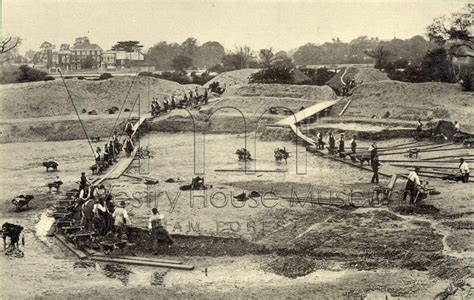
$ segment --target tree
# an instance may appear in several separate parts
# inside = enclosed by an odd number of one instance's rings
[[[241,55],[237,54],[229,53],[231,54],[227,54],[222,57],[222,63],[226,71],[233,70],[241,69],[242,61]]]
[[[456,77],[454,75],[451,70],[451,63],[447,55],[446,49],[442,48],[439,48],[429,51],[423,59],[421,66],[426,79],[430,81],[450,82],[451,83],[456,81]]]
[[[378,48],[372,51],[365,51],[366,55],[367,55],[374,58],[375,59],[375,63],[374,67],[380,70],[384,68],[386,63],[388,62],[388,58],[391,56],[391,52],[387,51],[384,46],[379,46]]]
[[[193,64],[193,62],[192,58],[189,57],[184,55],[179,55],[172,59],[172,66],[174,69],[175,70],[180,73],[186,73],[186,69],[190,68]]]
[[[185,56],[192,58],[194,57],[198,49],[198,44],[196,39],[191,37],[189,37],[182,43],[180,47],[181,49],[181,53],[184,57]]]
[[[14,37],[10,36],[8,37],[2,38],[0,42],[0,63],[3,63],[8,61],[14,59],[15,56],[17,52],[17,46],[19,46],[22,40],[18,37]]]
[[[144,46],[139,44],[141,43],[138,41],[134,41],[130,40],[128,41],[118,41],[111,49],[115,51],[135,52],[136,51],[141,50],[143,47]]]
[[[147,57],[148,61],[154,65],[157,70],[170,70],[172,67],[172,61],[176,55],[179,55],[180,51],[180,45],[176,43],[167,43],[166,41],[162,41],[155,45],[149,49]]]
[[[435,42],[441,46],[445,46],[448,42],[452,42],[448,47],[449,51],[452,55],[456,55],[457,48],[462,47],[467,47],[474,51],[474,40],[473,33],[471,32],[473,24],[474,4],[467,4],[461,12],[454,13],[449,17],[444,16],[434,19],[433,23],[427,27],[427,33],[430,40]],[[474,57],[474,54],[466,54],[470,57]]]
[[[267,48],[269,49],[260,49],[259,53],[259,57],[263,66],[265,67],[269,67],[271,65],[274,54],[272,48]]]
[[[27,58],[28,62],[33,62],[33,60],[35,56],[36,52],[33,50],[29,50],[25,52],[25,57]]]
[[[225,50],[223,46],[219,42],[213,41],[209,41],[198,47],[197,51],[193,60],[196,67],[201,68],[208,68],[216,65],[221,62],[222,58],[225,54]]]
[[[255,57],[250,47],[246,45],[244,45],[236,48],[236,52],[239,56],[240,60],[240,68],[238,69],[248,68],[252,62],[254,62]]]

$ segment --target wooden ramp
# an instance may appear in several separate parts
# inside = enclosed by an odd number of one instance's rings
[[[120,177],[127,169],[133,161],[138,150],[138,147],[135,145],[134,149],[129,157],[124,157],[120,158],[118,162],[113,165],[110,171],[109,171],[103,176],[92,182],[97,185],[107,179],[116,179]],[[133,125],[132,130],[133,128],[132,139],[138,131],[138,130],[145,120],[151,117],[150,113],[140,117],[140,119]]]
[[[309,144],[313,146],[317,146],[316,145],[315,141],[311,139],[302,133],[296,126],[297,125],[292,124],[290,125],[289,125],[292,130],[297,136],[299,138],[303,140]]]
[[[303,120],[329,108],[336,104],[339,100],[332,100],[328,101],[324,101],[316,104],[296,113],[276,123],[278,125],[291,125],[302,121]]]

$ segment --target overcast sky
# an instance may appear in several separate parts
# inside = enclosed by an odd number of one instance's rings
[[[235,46],[245,44],[256,50],[270,46],[278,50],[290,50],[309,42],[322,43],[338,37],[345,42],[362,35],[376,36],[382,39],[407,38],[419,34],[424,35],[426,26],[436,17],[459,10],[468,1],[387,1],[383,2],[369,1],[271,1],[263,0],[255,1],[197,0],[193,1],[107,0],[3,0],[2,15],[2,34],[19,36],[24,39],[20,51],[24,52],[29,49],[38,49],[42,41],[48,41],[58,46],[62,43],[72,44],[76,36],[88,36],[92,42],[100,45],[104,50],[109,49],[117,40],[138,40],[147,48],[159,41],[182,42],[188,37],[196,37],[200,43],[208,41],[220,41],[227,50],[233,50]]]

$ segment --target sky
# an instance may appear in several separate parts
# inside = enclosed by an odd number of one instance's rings
[[[361,1],[255,0],[251,1],[229,0],[176,0],[172,1],[148,0],[2,0],[2,36],[13,35],[23,38],[20,53],[30,49],[37,50],[43,41],[48,41],[58,46],[63,43],[73,44],[75,37],[88,36],[92,43],[97,43],[106,51],[118,40],[138,40],[147,48],[160,41],[176,42],[180,43],[189,37],[195,37],[201,43],[208,41],[218,41],[229,51],[240,45],[247,45],[255,50],[271,47],[277,50],[291,50],[307,43],[323,43],[337,37],[346,42],[363,35],[382,39],[409,38],[415,35],[424,35],[426,26],[436,17],[450,14],[461,9],[468,1],[388,1],[382,2],[367,0]]]

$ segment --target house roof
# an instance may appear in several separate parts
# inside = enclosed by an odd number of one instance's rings
[[[102,48],[96,44],[82,43],[84,44],[77,44],[72,46],[71,49],[72,50],[102,50]]]

